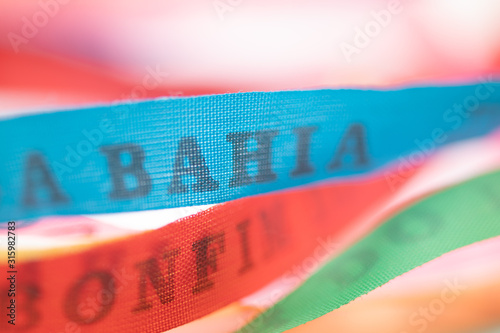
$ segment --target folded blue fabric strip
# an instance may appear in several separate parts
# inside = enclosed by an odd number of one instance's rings
[[[500,125],[500,83],[484,83],[467,86],[416,88],[395,91],[329,90],[239,93],[219,95],[157,99],[150,101],[117,104],[62,112],[45,113],[0,121],[0,159],[0,221],[31,218],[46,215],[104,213],[131,211],[211,204],[287,188],[330,178],[350,176],[370,172],[398,159],[403,163],[418,164],[438,146],[484,134]]]

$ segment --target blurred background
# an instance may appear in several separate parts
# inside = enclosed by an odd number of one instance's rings
[[[0,116],[148,98],[250,91],[271,91],[322,88],[399,88],[413,86],[474,83],[500,76],[500,1],[496,0],[329,0],[288,1],[280,0],[120,0],[0,0]],[[454,253],[409,274],[348,305],[293,332],[488,332],[500,323],[500,286],[497,279],[500,268],[498,261],[499,241],[495,240]],[[171,332],[230,332],[248,318],[264,308],[246,300]],[[422,307],[426,307],[442,291],[444,279],[458,276],[471,287],[439,316],[423,325],[411,325],[408,318]],[[127,232],[101,227],[108,234],[118,235]],[[499,146],[497,142],[481,153],[488,154]],[[438,178],[438,173],[433,173],[430,182]],[[40,228],[30,234],[41,235]]]
[[[482,74],[500,73],[500,2],[493,0],[383,0],[330,1],[198,0],[187,1],[133,0],[114,1],[80,0],[1,0],[0,5],[0,101],[2,109],[42,108],[60,104],[105,102],[118,99],[250,91],[266,91],[328,87],[381,87],[468,82],[477,81]],[[143,82],[150,72],[157,73],[145,88]]]

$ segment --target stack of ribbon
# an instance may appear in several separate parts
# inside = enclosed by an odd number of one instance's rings
[[[499,4],[493,1],[349,2],[292,2],[288,4],[215,0],[195,7],[174,1],[129,1],[119,5],[110,1],[48,0],[22,2],[10,0],[0,3],[0,29],[6,37],[0,44],[0,211],[1,235],[0,326],[3,332],[285,332],[485,332],[500,324],[499,297],[500,203],[500,39]],[[456,31],[468,31],[459,42]]]

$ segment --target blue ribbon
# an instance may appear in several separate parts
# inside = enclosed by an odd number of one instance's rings
[[[419,163],[438,146],[484,134],[500,125],[500,83],[484,83],[468,86],[416,88],[394,91],[331,90],[239,93],[207,96],[168,98],[33,115],[0,121],[0,159],[0,221],[31,218],[45,215],[105,213],[167,208],[183,206],[211,204],[306,184],[330,178],[339,178],[370,172],[400,158],[401,163]]]

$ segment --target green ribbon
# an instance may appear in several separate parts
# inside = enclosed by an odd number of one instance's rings
[[[415,268],[448,252],[476,242],[500,235],[500,170],[474,179],[435,194],[417,203],[393,217],[363,239],[329,262],[297,289],[275,305],[260,315],[238,332],[248,332],[271,333],[285,331],[324,315],[385,284],[391,280]]]

